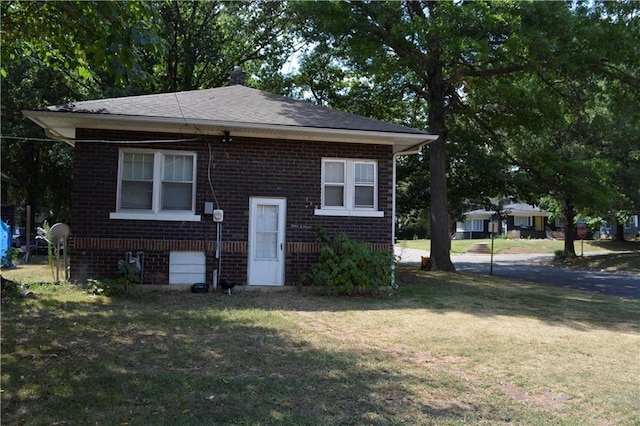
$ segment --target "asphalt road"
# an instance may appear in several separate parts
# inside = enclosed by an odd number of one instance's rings
[[[636,272],[613,272],[581,270],[550,266],[540,262],[553,256],[552,255],[526,254],[518,255],[494,255],[493,270],[494,276],[516,279],[548,285],[577,289],[612,296],[640,298],[640,274]],[[490,275],[490,254],[464,254],[450,256],[458,271]],[[396,253],[400,258],[400,263],[420,265],[422,256],[428,256],[429,252],[413,249],[396,249]]]

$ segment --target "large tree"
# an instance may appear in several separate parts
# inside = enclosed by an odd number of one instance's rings
[[[578,209],[583,210],[613,198],[611,171],[629,174],[629,168],[619,168],[617,161],[621,146],[603,132],[602,124],[609,102],[595,102],[612,82],[634,90],[637,79],[637,32],[638,9],[633,2],[612,3],[604,2],[463,2],[407,1],[403,2],[339,2],[328,4],[306,4],[298,6],[305,18],[304,35],[308,43],[329,44],[347,66],[366,76],[370,84],[401,87],[411,92],[409,98],[418,99],[425,108],[424,121],[418,125],[439,137],[422,156],[403,160],[399,172],[407,174],[398,196],[414,200],[425,193],[430,195],[430,201],[413,205],[429,208],[432,235],[430,269],[454,270],[449,254],[449,197],[459,208],[465,199],[485,204],[492,196],[519,196],[531,201],[545,194],[556,194],[564,206],[565,215],[570,225]],[[606,150],[599,139],[603,134],[613,149]],[[567,252],[572,253],[572,234],[568,233]],[[447,178],[455,183],[447,191]],[[578,175],[584,182],[576,189]],[[624,121],[633,128],[633,118]],[[600,150],[589,149],[594,144],[599,144]]]
[[[159,35],[167,47],[163,54],[147,64],[151,69],[147,70],[157,76],[154,91],[173,91],[217,87],[228,84],[230,70],[235,66],[244,66],[249,75],[254,73],[263,76],[265,67],[269,73],[282,66],[291,48],[291,34],[288,16],[285,12],[286,4],[281,2],[181,1],[166,1],[158,4],[161,21]]]
[[[575,256],[573,224],[577,215],[607,216],[612,213],[637,208],[639,182],[638,178],[639,124],[637,106],[640,99],[640,60],[636,38],[628,34],[638,34],[639,9],[627,6],[599,3],[570,7],[546,3],[537,3],[519,15],[522,22],[531,29],[528,33],[530,62],[525,70],[484,84],[467,87],[469,103],[468,116],[484,130],[492,145],[498,148],[510,166],[511,174],[518,177],[522,184],[517,192],[531,201],[544,196],[552,198],[565,220],[565,255]]]
[[[465,101],[462,96],[466,82],[475,79],[487,79],[523,70],[526,59],[518,55],[523,41],[517,36],[521,31],[518,15],[524,4],[505,2],[463,2],[405,1],[401,2],[339,2],[328,4],[307,4],[299,6],[306,18],[305,35],[309,41],[326,40],[338,51],[343,52],[344,59],[352,67],[360,70],[378,84],[393,84],[406,88],[425,105],[425,121],[421,126],[439,138],[429,146],[427,157],[429,162],[430,185],[431,255],[428,268],[433,270],[455,271],[450,256],[450,232],[447,195],[447,144],[451,117]],[[395,70],[394,78],[383,80],[376,78],[378,68]]]
[[[100,75],[108,75],[118,81],[148,77],[140,66],[142,55],[146,52],[157,52],[162,49],[162,42],[156,37],[157,23],[154,3],[141,1],[115,1],[111,2],[87,1],[43,2],[39,1],[2,1],[0,5],[2,21],[2,75],[6,76],[9,68],[16,61],[29,63],[33,68],[45,67],[60,73],[59,79],[68,79],[86,86],[93,82],[100,86]]]

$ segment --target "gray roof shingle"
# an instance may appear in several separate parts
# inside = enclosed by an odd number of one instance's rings
[[[265,92],[240,85],[218,88],[170,93],[134,96],[85,101],[49,107],[46,110],[53,112],[67,112],[155,118],[167,118],[204,121],[219,121],[251,124],[319,128],[360,131],[369,131],[421,135],[427,134],[419,130],[368,118],[353,114],[315,105],[311,103]]]

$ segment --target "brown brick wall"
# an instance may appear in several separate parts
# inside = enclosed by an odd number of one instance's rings
[[[121,143],[76,142],[74,161],[73,206],[71,254],[71,275],[73,280],[84,281],[88,278],[115,277],[117,259],[124,258],[126,251],[145,251],[145,284],[164,274],[168,278],[168,250],[204,250],[207,254],[207,282],[211,279],[212,273],[217,264],[214,254],[216,226],[211,217],[203,214],[205,201],[215,201],[207,178],[210,167],[212,184],[220,208],[224,210],[224,222],[222,227],[223,249],[223,274],[242,284],[246,282],[249,197],[253,196],[268,197],[283,197],[287,199],[287,240],[286,284],[296,284],[317,257],[317,247],[301,243],[315,242],[317,228],[324,228],[331,234],[344,232],[354,239],[387,246],[391,241],[392,177],[392,151],[390,146],[242,138],[233,136],[233,142],[225,143],[217,136],[201,136],[196,140],[173,143],[127,144],[127,147],[197,151],[197,182],[196,213],[203,216],[200,222],[113,220],[108,215],[116,209],[118,153]],[[321,161],[322,157],[354,158],[378,160],[378,208],[384,211],[384,218],[333,217],[315,216],[313,211],[321,204]],[[78,139],[121,140],[194,139],[193,135],[176,135],[78,129]]]

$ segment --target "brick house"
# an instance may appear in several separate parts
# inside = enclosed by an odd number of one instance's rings
[[[415,153],[435,137],[420,131],[318,106],[236,84],[212,89],[86,101],[23,112],[26,116],[44,128],[48,136],[66,141],[74,146],[74,163],[71,236],[69,247],[72,281],[83,282],[90,278],[116,277],[119,258],[140,264],[143,284],[173,284],[211,283],[223,275],[238,284],[259,285],[295,285],[318,259],[317,229],[324,229],[330,234],[343,232],[356,240],[368,242],[376,249],[391,248],[394,238],[395,156]]]

